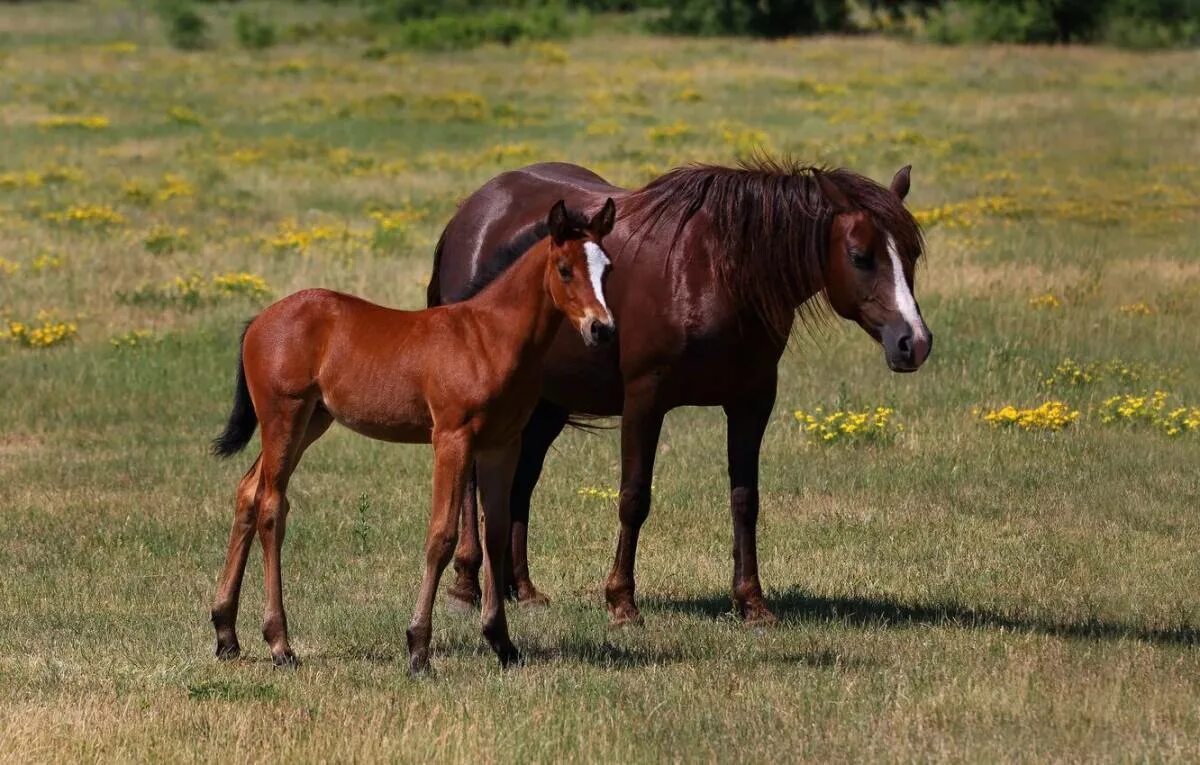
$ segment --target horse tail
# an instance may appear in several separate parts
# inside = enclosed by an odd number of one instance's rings
[[[250,440],[258,424],[257,417],[247,384],[244,365],[243,351],[246,332],[250,326],[249,321],[243,330],[239,348],[235,389],[234,404],[224,431],[212,441],[211,448],[213,455],[224,458],[229,457],[243,450]]]
[[[449,225],[443,231],[435,247],[434,254],[431,277],[427,287],[427,307],[434,307],[442,304],[442,297],[440,293],[439,283],[441,262]]]

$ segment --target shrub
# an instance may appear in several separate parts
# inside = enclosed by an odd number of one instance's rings
[[[565,11],[559,6],[546,6],[525,11],[495,10],[480,14],[446,15],[415,19],[402,24],[397,33],[396,41],[403,46],[434,50],[446,50],[465,49],[492,42],[508,45],[523,39],[533,40],[569,37],[571,31]]]
[[[166,28],[166,34],[169,42],[173,47],[183,50],[198,50],[210,47],[209,23],[184,0],[167,0],[159,5],[159,15]]]
[[[255,50],[265,49],[273,46],[277,41],[277,35],[275,27],[255,14],[246,12],[242,12],[235,17],[235,31],[240,44],[245,48]]]
[[[944,42],[984,41],[1018,43],[1105,42],[1134,47],[1155,47],[1194,43],[1200,40],[1200,0],[950,0],[930,17],[929,36]]]
[[[845,30],[848,20],[848,10],[846,0],[716,0],[666,0],[667,14],[651,22],[651,29],[676,34],[723,35],[748,35],[771,37]]]

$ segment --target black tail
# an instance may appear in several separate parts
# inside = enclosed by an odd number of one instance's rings
[[[442,304],[442,299],[439,286],[441,262],[447,234],[448,226],[442,233],[435,248],[431,277],[427,287],[427,307],[434,307]]]
[[[257,418],[247,385],[242,354],[245,336],[250,324],[248,323],[243,331],[239,349],[234,404],[227,424],[222,434],[212,441],[211,450],[215,456],[229,457],[243,450],[251,438],[257,426]]]

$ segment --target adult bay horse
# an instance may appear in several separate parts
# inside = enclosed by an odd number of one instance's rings
[[[606,242],[615,266],[606,292],[620,329],[618,342],[602,353],[587,353],[578,337],[560,331],[546,356],[541,399],[524,432],[512,497],[512,593],[522,602],[545,601],[529,577],[526,546],[529,503],[549,447],[573,414],[621,415],[620,531],[614,563],[606,583],[606,600],[614,625],[641,620],[634,598],[634,564],[639,532],[650,510],[652,469],[664,414],[678,405],[722,406],[725,412],[733,526],[733,604],[749,623],[775,620],[763,599],[757,564],[758,468],[760,445],[776,395],[777,367],[795,320],[815,319],[824,306],[860,326],[883,347],[886,363],[896,372],[915,372],[930,354],[932,339],[913,296],[913,271],[924,246],[919,226],[902,203],[910,184],[910,167],[899,170],[888,188],[856,173],[760,159],[736,167],[692,166],[675,169],[638,190],[618,188],[584,167],[560,163],[539,164],[499,175],[465,200],[445,229],[437,247],[427,304],[441,305],[490,262],[497,247],[531,225],[547,202],[563,197],[573,206],[591,206],[606,197],[616,199],[620,221]],[[449,597],[472,604],[480,596],[476,579],[480,561],[473,494],[463,495],[463,527],[455,562],[457,577]]]
[[[411,670],[426,669],[431,632],[431,612],[439,580],[456,544],[459,509],[472,463],[483,503],[490,586],[483,604],[482,632],[504,666],[519,658],[508,634],[502,589],[509,536],[509,500],[521,433],[540,396],[543,356],[560,329],[578,333],[582,344],[595,345],[614,336],[613,319],[605,301],[601,282],[609,262],[600,242],[613,228],[615,207],[610,199],[590,221],[556,202],[542,225],[510,243],[502,254],[461,288],[466,301],[416,312],[394,310],[329,290],[305,290],[273,303],[247,325],[241,344],[234,406],[226,430],[213,443],[214,453],[227,457],[243,449],[259,424],[263,450],[237,486],[236,513],[212,614],[219,658],[234,658],[240,653],[235,627],[244,567],[256,529],[263,548],[266,598],[263,634],[277,666],[298,662],[289,644],[282,594],[280,558],[288,510],[287,483],[305,450],[336,421],[368,437],[395,442],[432,443],[435,451],[431,515],[425,545],[425,566],[417,604],[407,635]]]

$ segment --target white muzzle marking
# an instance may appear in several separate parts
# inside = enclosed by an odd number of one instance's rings
[[[894,289],[894,300],[896,308],[910,327],[914,340],[925,339],[928,335],[928,331],[918,310],[910,288],[907,282],[895,242],[892,236],[887,234],[887,250],[892,265]]]

